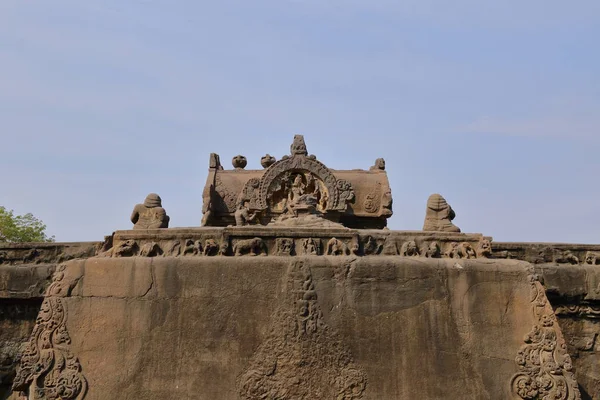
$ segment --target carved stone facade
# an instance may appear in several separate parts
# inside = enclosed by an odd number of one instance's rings
[[[216,155],[211,155],[211,166],[204,192],[203,226],[212,226],[245,225],[250,222],[265,226],[283,218],[295,218],[302,214],[316,214],[331,222],[339,222],[345,226],[355,228],[382,228],[386,226],[386,221],[392,214],[392,200],[383,159],[378,160],[378,167],[372,170],[334,171],[328,168],[313,155],[309,155],[302,135],[295,135],[290,154],[283,157],[278,161],[268,154],[260,160],[265,170],[244,170],[239,166],[244,163],[236,157],[235,170],[227,171],[220,168],[220,164],[214,161]]]

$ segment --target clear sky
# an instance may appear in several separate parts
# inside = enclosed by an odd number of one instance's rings
[[[199,226],[210,151],[218,153],[227,169],[234,154],[244,154],[249,160],[248,168],[260,168],[259,158],[267,152],[279,158],[287,153],[294,134],[304,134],[309,151],[333,169],[368,168],[377,157],[385,157],[395,202],[390,229],[421,230],[427,197],[436,191],[444,195],[457,213],[456,224],[466,232],[481,232],[499,241],[555,241],[600,243],[600,1],[362,0],[183,1],[151,0],[0,0],[0,114],[2,142],[0,204],[20,214],[30,212],[45,222],[58,241],[99,240],[116,229],[129,229],[131,209],[150,192],[160,193],[173,226]]]

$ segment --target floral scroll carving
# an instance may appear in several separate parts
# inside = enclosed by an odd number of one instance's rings
[[[292,262],[286,275],[286,293],[281,305],[274,313],[271,327],[266,339],[256,351],[247,368],[239,378],[238,387],[241,398],[246,400],[271,399],[324,399],[357,400],[362,398],[367,386],[367,376],[354,362],[351,354],[336,332],[326,324],[318,300],[310,269],[302,262]]]
[[[48,289],[37,318],[35,326],[29,342],[26,346],[13,385],[13,390],[28,393],[28,398],[50,400],[80,400],[85,397],[87,390],[87,381],[82,373],[79,361],[69,349],[71,341],[66,325],[67,313],[61,297],[69,296],[75,282],[67,283],[64,279],[65,266],[61,264],[58,268]]]
[[[515,360],[520,371],[511,379],[511,391],[518,398],[529,400],[544,399],[551,400],[580,400],[581,396],[572,369],[572,361],[567,351],[566,344],[558,326],[554,313],[547,300],[544,289],[536,276],[532,272],[530,276],[531,290],[531,299],[534,315],[537,322],[530,332],[524,338],[525,343],[521,348]]]

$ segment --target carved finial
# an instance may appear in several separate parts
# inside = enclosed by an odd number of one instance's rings
[[[304,139],[303,135],[295,135],[294,138],[293,142],[291,146],[291,154],[294,155],[302,155],[307,156],[308,154],[306,145]]]
[[[210,156],[209,164],[209,168],[214,169],[222,170],[223,168],[220,162],[220,158],[218,154],[214,153],[211,153]]]
[[[451,222],[455,217],[455,213],[451,207],[444,198],[439,194],[434,194],[429,197],[427,204],[426,215],[423,230],[428,231],[460,232],[460,229]]]
[[[274,157],[269,154],[264,155],[266,156],[261,157],[261,161],[260,159],[261,164],[265,169],[267,168],[276,162],[276,161],[275,157]]]
[[[376,158],[375,164],[372,166],[370,168],[371,171],[376,171],[381,170],[381,171],[385,170],[385,160],[382,158],[378,158],[377,160]]]
[[[236,169],[243,169],[245,168],[247,164],[247,160],[245,156],[240,155],[236,155],[238,156],[233,157],[232,162],[233,167]]]

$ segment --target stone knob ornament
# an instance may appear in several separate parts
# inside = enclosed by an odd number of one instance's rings
[[[245,156],[240,155],[236,155],[238,156],[233,157],[232,162],[233,167],[236,169],[243,169],[245,168],[247,164],[247,160]]]
[[[276,158],[268,154],[264,155],[266,156],[261,157],[260,164],[261,162],[262,167],[266,169],[267,168],[276,162]]]

